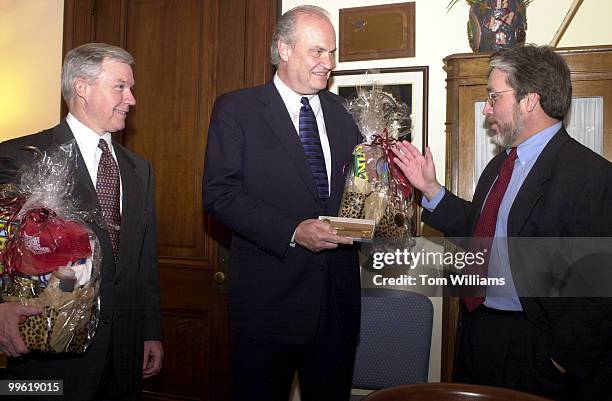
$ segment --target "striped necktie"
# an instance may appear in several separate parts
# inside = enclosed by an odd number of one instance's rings
[[[327,172],[318,130],[316,118],[309,104],[307,97],[302,97],[301,102],[302,106],[300,110],[299,119],[299,134],[301,142],[304,148],[307,160],[314,178],[319,199],[322,206],[327,207],[327,203],[329,199],[329,190]]]
[[[99,142],[98,146],[102,151],[102,155],[99,162],[98,167],[96,186],[96,190],[99,202],[101,206],[103,215],[107,224],[113,250],[113,255],[116,262],[119,246],[120,228],[121,224],[120,205],[120,182],[118,165],[112,155],[106,141],[101,138]]]

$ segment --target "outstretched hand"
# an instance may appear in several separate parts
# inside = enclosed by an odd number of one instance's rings
[[[308,249],[314,252],[318,252],[327,249],[335,249],[340,244],[352,245],[353,241],[351,239],[337,235],[337,231],[327,222],[321,220],[309,219],[301,222],[298,226],[295,233],[295,242],[303,247]]]
[[[395,155],[394,162],[400,169],[413,186],[422,192],[429,200],[435,196],[442,187],[436,179],[435,167],[430,149],[428,146],[424,157],[415,146],[406,141],[396,142],[395,146],[392,150]]]
[[[8,357],[16,357],[29,352],[20,335],[19,328],[19,324],[24,322],[27,316],[37,315],[43,312],[40,307],[29,306],[25,306],[18,303],[7,302],[0,304],[0,352]]]

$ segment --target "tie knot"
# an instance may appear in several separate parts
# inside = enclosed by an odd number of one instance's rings
[[[510,152],[508,155],[508,159],[511,161],[515,161],[516,160],[518,156],[517,152],[517,148],[515,147],[510,148],[511,151]]]
[[[307,97],[302,97],[301,100],[301,104],[307,108],[310,108],[309,102]]]
[[[107,143],[105,140],[101,138],[99,141],[98,147],[102,150],[103,153],[108,152],[109,152],[109,148]]]

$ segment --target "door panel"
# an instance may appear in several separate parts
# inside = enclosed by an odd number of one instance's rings
[[[181,0],[179,8],[173,0],[136,0],[128,2],[126,46],[136,60],[134,71],[136,82],[135,94],[137,102],[128,120],[124,144],[138,154],[145,155],[155,167],[155,177],[157,185],[164,190],[157,191],[158,223],[158,241],[160,257],[184,257],[197,258],[203,263],[199,266],[210,268],[211,262],[206,248],[202,223],[200,183],[203,169],[204,139],[211,106],[211,87],[208,79],[214,67],[214,58],[205,50],[212,47],[215,35],[211,18],[215,11],[212,2],[196,0]]]

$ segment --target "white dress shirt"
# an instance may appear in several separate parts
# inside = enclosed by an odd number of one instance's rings
[[[329,185],[331,182],[331,153],[328,136],[326,131],[323,113],[318,95],[300,95],[287,86],[276,74],[273,81],[286,107],[295,128],[295,132],[299,135],[299,118],[300,110],[302,106],[301,101],[301,97],[307,97],[311,108],[316,118],[320,140],[325,161],[328,180],[328,194],[330,190]]]
[[[101,136],[82,123],[70,113],[66,116],[66,120],[75,138],[77,144],[82,155],[94,188],[96,187],[99,162],[102,154],[102,150],[98,146],[100,138],[104,139],[107,143],[113,158],[117,161],[114,149],[112,143],[111,133],[108,132]],[[122,211],[122,197],[123,193],[120,176],[120,214]]]

